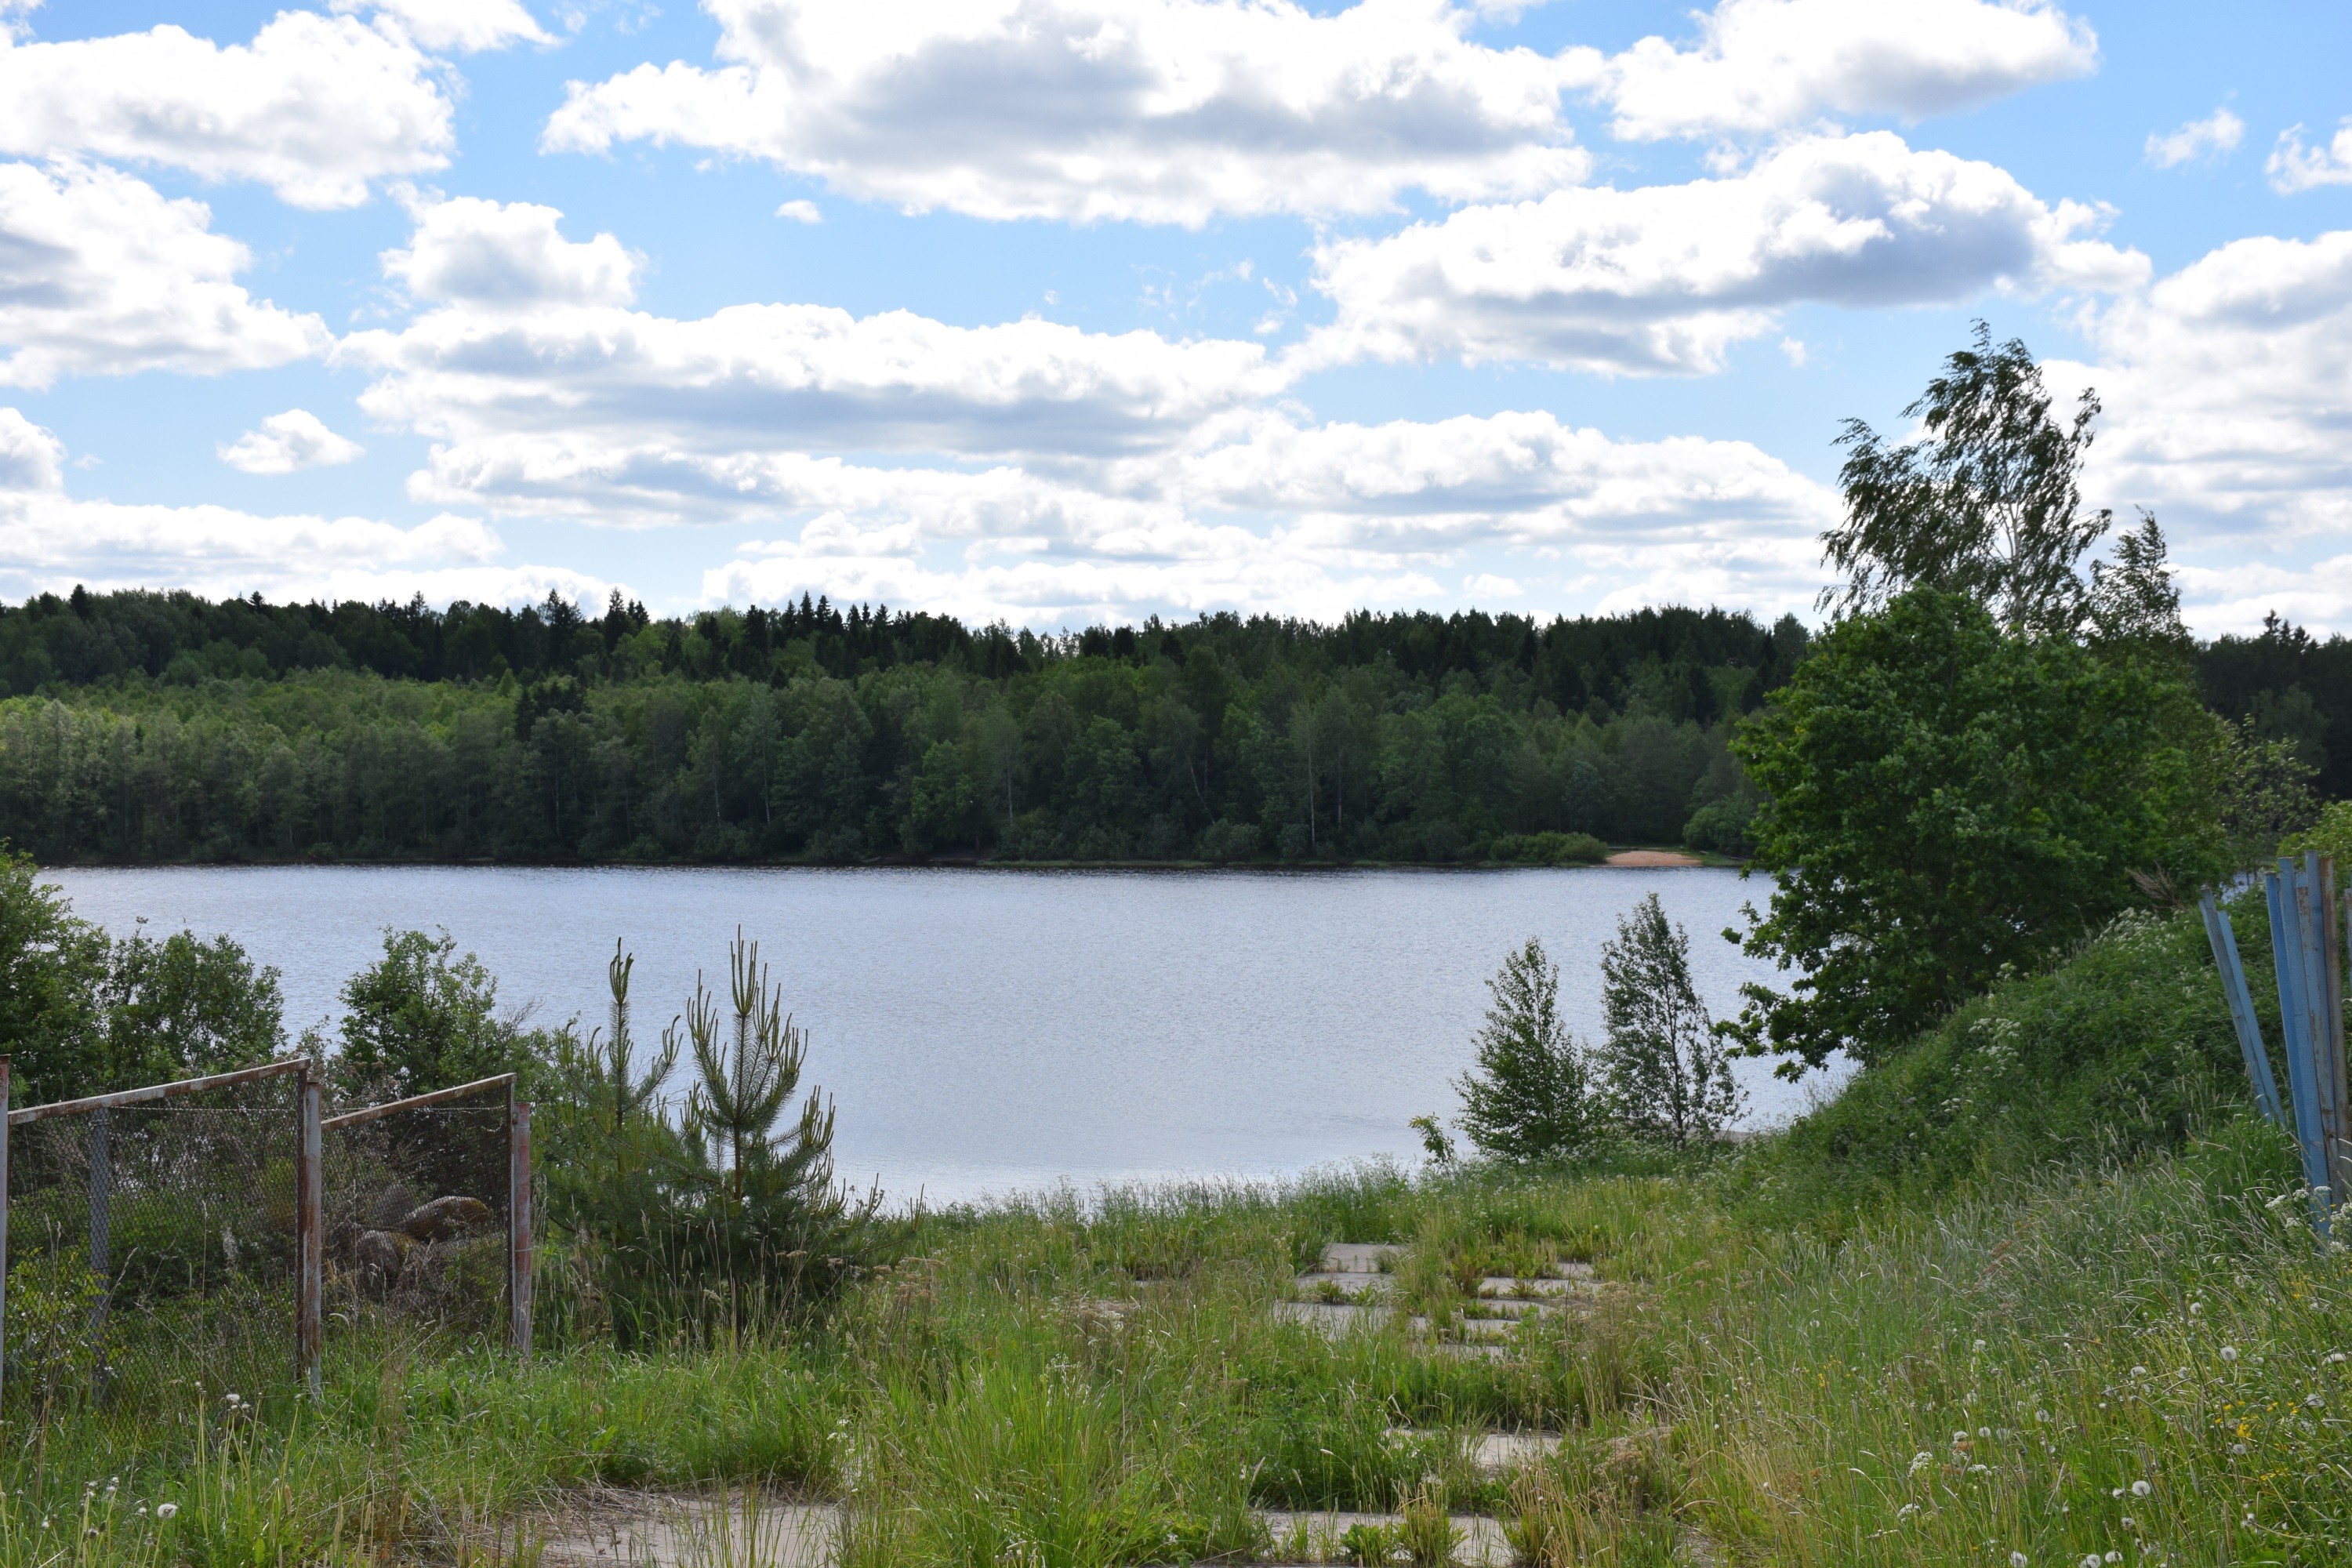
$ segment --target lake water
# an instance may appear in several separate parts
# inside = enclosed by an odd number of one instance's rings
[[[1622,914],[1652,889],[1690,933],[1695,980],[1717,1016],[1735,1011],[1742,981],[1777,978],[1717,934],[1769,889],[1722,869],[1604,868],[1494,871],[1227,872],[1029,872],[959,869],[416,868],[65,868],[44,874],[109,931],[228,932],[281,973],[289,1030],[337,1015],[337,989],[379,952],[383,928],[446,928],[497,975],[503,1005],[532,1004],[538,1020],[604,1017],[606,962],[617,935],[638,955],[632,994],[642,1037],[652,1038],[691,994],[698,966],[724,992],[727,945],[738,925],[757,941],[811,1040],[808,1076],[837,1101],[839,1172],[860,1184],[878,1179],[892,1200],[965,1198],[1053,1184],[1198,1174],[1275,1175],[1365,1155],[1419,1160],[1412,1116],[1456,1109],[1450,1080],[1467,1067],[1489,976],[1513,945],[1538,935],[1562,967],[1564,1009],[1580,1036],[1599,1032],[1599,950]],[[1803,1099],[1759,1062],[1738,1063],[1754,1125],[1786,1118]]]

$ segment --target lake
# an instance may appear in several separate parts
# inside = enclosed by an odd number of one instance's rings
[[[638,955],[632,992],[641,1037],[651,1040],[691,994],[698,967],[724,993],[727,947],[738,925],[757,941],[811,1041],[808,1075],[837,1101],[839,1173],[861,1184],[878,1179],[892,1201],[961,1199],[1049,1184],[1213,1173],[1263,1177],[1368,1155],[1419,1161],[1412,1116],[1457,1109],[1450,1080],[1468,1066],[1490,975],[1511,947],[1536,934],[1562,966],[1564,1010],[1580,1036],[1599,1033],[1598,955],[1619,917],[1652,889],[1690,933],[1695,981],[1718,1017],[1736,1010],[1741,982],[1779,978],[1717,934],[1769,886],[1715,868],[1210,872],[630,868],[291,867],[50,869],[79,913],[113,931],[227,932],[281,973],[289,1031],[338,1015],[337,989],[378,952],[384,927],[446,928],[499,977],[501,1004],[531,1006],[537,1021],[604,1018],[606,963],[617,935]],[[1787,1118],[1809,1092],[1771,1079],[1767,1062],[1740,1062],[1752,1126]]]

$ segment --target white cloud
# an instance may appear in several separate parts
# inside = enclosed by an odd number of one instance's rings
[[[45,171],[24,163],[0,163],[0,345],[15,351],[0,363],[0,385],[47,387],[58,374],[118,374],[155,368],[204,374],[277,365],[322,351],[330,337],[317,315],[296,314],[253,298],[232,279],[251,262],[242,244],[210,231],[208,208],[193,200],[167,200],[143,183],[107,167],[60,164]]]
[[[332,10],[344,15],[367,9],[395,23],[401,31],[427,49],[467,53],[502,48],[515,42],[549,43],[552,40],[518,0],[333,0]]]
[[[2173,132],[2164,134],[2149,133],[2145,144],[2145,157],[2151,165],[2169,169],[2191,162],[2219,159],[2235,149],[2241,143],[2245,127],[2242,121],[2224,105],[2204,120],[2188,121]]]
[[[2282,133],[2264,165],[2273,189],[2285,195],[2326,185],[2352,184],[2352,117],[2347,118],[2329,144],[2306,148],[2302,140],[2303,126],[2297,125]]]
[[[10,42],[0,34],[0,152],[43,159],[88,156],[181,168],[207,180],[252,180],[270,185],[288,203],[309,208],[347,207],[367,200],[370,182],[446,167],[453,143],[450,102],[431,73],[431,62],[404,39],[347,18],[289,9],[263,26],[251,44],[222,47],[168,24],[145,32],[58,43]]]
[[[1207,414],[1279,387],[1286,379],[1255,343],[1170,341],[1146,331],[1100,335],[1040,321],[962,329],[898,310],[858,319],[843,310],[809,305],[733,305],[705,318],[685,321],[612,308],[561,308],[527,313],[456,307],[430,312],[403,331],[359,332],[342,341],[337,356],[382,373],[360,398],[368,414],[454,444],[435,461],[467,467],[506,436],[602,443],[610,432],[656,433],[687,450],[734,449],[748,437],[804,449],[880,449],[980,455],[1043,450],[1073,456],[1163,443]]]
[[[797,199],[783,203],[776,208],[774,216],[808,225],[821,224],[824,218],[821,210],[814,202],[804,199]]]
[[[2306,241],[2262,237],[2232,241],[2103,312],[2095,327],[2099,363],[2053,363],[2045,371],[2054,391],[2095,384],[2106,405],[2102,435],[2091,456],[2090,483],[2101,504],[2152,506],[2184,546],[2184,560],[2200,549],[2239,563],[2309,546],[2352,530],[2352,231],[2336,231]]]
[[[0,407],[0,494],[62,490],[64,446],[51,432],[32,423],[14,407]]]
[[[2250,559],[2221,567],[2183,566],[2175,573],[2182,595],[2185,616],[2204,636],[2259,634],[2266,616],[2273,613],[2320,635],[2352,633],[2352,554],[2335,554],[2312,563],[2289,566]]]
[[[298,407],[264,418],[260,429],[245,432],[236,442],[216,447],[222,462],[245,472],[257,475],[283,475],[307,468],[349,463],[363,454],[362,447],[333,431],[315,416]]]
[[[1780,309],[1804,300],[1864,307],[1965,300],[1996,286],[2031,293],[2058,288],[2119,289],[2147,277],[2147,258],[2087,237],[2103,215],[2074,202],[2046,205],[1996,165],[1911,148],[1890,132],[1803,140],[1774,150],[1744,174],[1675,185],[1560,190],[1538,202],[1473,207],[1381,239],[1330,241],[1317,250],[1317,286],[1337,302],[1337,320],[1308,341],[1307,358],[1326,364],[1368,354],[1384,358],[1532,359],[1608,373],[1702,373],[1718,369],[1730,343],[1772,331]]]
[[[462,301],[499,307],[624,305],[634,298],[635,275],[643,261],[607,232],[584,242],[567,242],[557,230],[562,213],[551,207],[523,203],[505,204],[467,197],[442,201],[416,200],[411,209],[416,224],[408,248],[384,251],[380,258],[386,274],[402,281],[415,299],[438,303]]]
[[[1439,0],[1371,0],[1321,16],[1289,0],[889,0],[849,6],[814,0],[708,0],[720,26],[719,68],[646,65],[597,84],[575,84],[542,136],[547,150],[604,152],[621,140],[675,142],[768,160],[856,198],[994,218],[1121,219],[1198,226],[1217,213],[1384,211],[1411,187],[1453,201],[1533,194],[1580,177],[1588,164],[1560,112],[1559,91],[1574,76],[1566,63],[1521,48],[1492,50],[1464,37],[1475,15]]]
[[[1614,135],[1635,140],[1769,132],[1808,123],[1823,114],[1885,114],[1909,121],[1974,107],[2034,86],[2082,76],[2096,68],[2096,39],[2088,26],[2038,0],[1997,4],[1976,0],[1725,0],[1702,18],[1699,41],[1685,49],[1654,36],[1607,59],[1587,48],[1570,56],[1584,86],[1615,109]]]
[[[495,531],[478,520],[445,514],[409,528],[367,518],[255,514],[216,506],[128,505],[71,498],[63,488],[62,443],[13,408],[0,407],[0,529],[9,546],[0,563],[0,596],[17,597],[83,584],[96,589],[131,587],[185,589],[212,596],[238,596],[257,590],[273,598],[404,598],[419,590],[436,603],[464,596],[482,603],[541,599],[550,591],[601,601],[610,584],[563,567],[497,564],[505,546]]]

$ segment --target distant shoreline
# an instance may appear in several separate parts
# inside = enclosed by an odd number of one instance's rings
[[[311,857],[148,859],[74,858],[40,861],[41,869],[206,869],[285,868],[579,868],[901,869],[998,871],[1330,872],[1408,869],[1434,871],[1594,870],[1641,868],[1743,868],[1748,862],[1727,857],[1654,847],[1618,847],[1603,861],[1555,864],[1487,860],[1400,861],[1360,859],[1309,860],[1038,860],[949,856],[923,858],[891,857],[858,860],[639,858],[572,859],[402,857]]]

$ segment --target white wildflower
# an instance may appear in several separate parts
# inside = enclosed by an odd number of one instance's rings
[[[1922,1451],[1915,1455],[1909,1466],[1909,1474],[1916,1475],[1934,1463],[1931,1454]]]
[[[2130,1489],[2134,1496],[2143,1498],[2149,1496],[2152,1490],[2152,1485],[2144,1479],[2133,1482]]]
[[[2221,1359],[2227,1363],[2234,1363],[2238,1358],[2238,1352],[2234,1346],[2223,1345],[2220,1352]]]
[[[155,1513],[158,1520],[168,1520],[175,1516],[179,1509],[178,1503],[166,1501],[156,1506]]]
[[[2010,1555],[2009,1561],[2011,1568],[2029,1568],[2029,1559],[2023,1552],[2012,1552]]]

